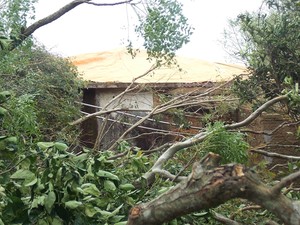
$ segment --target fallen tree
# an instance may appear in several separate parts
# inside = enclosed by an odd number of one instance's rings
[[[200,161],[194,164],[192,171],[188,177],[177,185],[155,199],[147,203],[141,204],[136,206],[131,209],[127,225],[158,225],[183,215],[205,209],[215,207],[233,198],[242,198],[247,199],[263,207],[271,212],[279,218],[284,224],[291,225],[299,225],[300,219],[300,202],[290,200],[281,193],[281,190],[300,177],[300,171],[292,174],[284,178],[278,183],[272,187],[266,185],[261,182],[253,170],[239,164],[235,164],[219,165],[220,157],[214,153],[210,153]]]
[[[204,141],[210,133],[206,131],[202,131],[194,136],[180,142],[175,143],[167,148],[156,161],[152,167],[143,177],[147,182],[149,186],[154,182],[156,174],[166,177],[167,179],[181,181],[181,182],[153,200],[135,206],[130,210],[127,225],[152,224],[150,225],[160,224],[188,214],[202,210],[207,210],[218,206],[232,199],[239,198],[246,199],[271,212],[282,222],[289,225],[295,225],[300,223],[300,202],[289,199],[282,193],[282,189],[290,185],[300,177],[300,171],[291,174],[285,177],[274,186],[269,186],[261,182],[255,171],[252,169],[240,164],[232,164],[220,165],[220,156],[216,154],[212,153],[207,154],[201,161],[194,163],[191,173],[185,178],[181,176],[172,174],[164,169],[164,165],[175,156],[178,152],[195,144]],[[287,100],[286,94],[268,101],[256,110],[244,120],[240,122],[223,126],[228,130],[240,128],[250,124],[254,120],[264,111],[276,103]],[[214,218],[224,224],[240,224],[240,223],[216,213]],[[267,224],[276,224],[273,220]]]

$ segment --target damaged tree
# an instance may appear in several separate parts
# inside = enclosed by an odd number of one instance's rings
[[[102,224],[115,224],[114,219],[124,218],[123,205],[140,201],[137,197],[129,202],[127,189],[131,190],[137,188],[132,185],[134,179],[129,180],[122,177],[126,164],[132,166],[129,156],[120,164],[111,161],[132,154],[131,150],[121,153],[111,151],[116,155],[108,157],[109,151],[103,152],[85,150],[82,154],[73,154],[66,144],[58,142],[47,143],[39,142],[35,159],[26,148],[26,155],[20,157],[20,161],[15,161],[4,168],[0,174],[7,176],[7,183],[0,185],[0,197],[7,197],[6,205],[2,206],[4,214],[0,211],[0,223],[3,216],[6,225],[27,220],[29,224],[63,224],[67,221],[73,224],[95,224],[95,221]],[[169,180],[182,182],[151,201],[133,207],[130,212],[127,225],[142,224],[160,224],[189,213],[214,207],[234,198],[243,198],[255,203],[268,210],[280,219],[282,223],[293,225],[299,224],[300,216],[299,202],[290,200],[281,193],[282,189],[300,177],[299,172],[293,173],[272,186],[268,186],[261,182],[253,170],[240,164],[231,164],[219,165],[221,158],[216,154],[210,153],[199,162],[195,163],[188,177],[181,176],[181,173],[173,174],[166,168],[166,164],[172,160],[176,160],[177,154],[206,140],[211,133],[203,128],[195,135],[174,143],[162,146],[158,155],[149,171],[144,174],[138,170],[138,175],[144,178],[149,186],[153,185],[157,175]],[[167,54],[167,62],[174,56],[174,52],[189,40],[190,28],[186,26],[186,33],[173,36],[158,29],[151,32],[155,26],[166,28],[157,22],[157,15],[161,15],[160,10],[164,10],[158,3],[169,3],[173,1],[150,1],[157,3],[155,10],[148,10],[149,20],[145,20],[141,23],[148,26],[139,27],[142,35],[146,34],[151,36],[145,36],[146,43],[154,42],[153,45],[145,45],[151,56],[157,59],[158,66],[162,64],[161,58]],[[0,40],[1,49],[10,51],[15,50],[37,29],[53,21],[83,3],[101,6],[106,6],[89,0],[75,0],[53,14],[29,26],[21,22],[16,30],[8,29],[5,34]],[[121,141],[125,139],[126,133],[153,115],[188,104],[200,105],[199,96],[191,96],[187,94],[172,100],[156,108],[126,131],[116,142],[111,149]],[[286,101],[290,96],[286,95],[272,98],[255,111],[247,118],[240,122],[222,126],[227,130],[233,130],[246,126],[259,116],[262,112],[279,101]],[[175,18],[169,15],[159,22],[174,21],[176,29],[180,24],[186,25],[186,19],[181,17],[181,23]],[[226,218],[219,214],[214,214],[217,220],[229,224],[240,224],[231,218]],[[80,119],[70,125],[75,125],[94,116],[114,112],[104,109],[103,111]],[[109,4],[134,4],[129,0]],[[297,89],[293,94],[294,97],[300,97]],[[14,152],[10,152],[13,159],[17,158]],[[175,46],[169,46],[168,43],[180,43]],[[159,50],[151,52],[153,46]],[[290,160],[298,158],[285,156]],[[142,27],[152,28],[142,31]],[[19,3],[16,1],[6,1],[12,3]],[[227,101],[226,97],[220,101]],[[176,16],[178,12],[172,11]],[[13,203],[14,207],[9,206]]]
[[[190,213],[205,209],[209,209],[217,206],[231,199],[238,198],[246,199],[263,207],[271,212],[281,220],[284,224],[295,225],[300,223],[300,205],[299,201],[292,201],[281,193],[282,189],[288,186],[299,178],[300,171],[294,173],[284,178],[274,186],[268,186],[260,181],[255,171],[240,164],[229,164],[220,166],[220,156],[213,153],[208,153],[201,161],[194,164],[190,175],[186,178],[182,178],[180,183],[160,196],[149,202],[135,206],[130,211],[127,225],[152,224],[160,224]],[[201,142],[206,138],[208,134],[202,132],[189,139],[174,144],[165,151],[158,159],[150,171],[142,176],[147,180],[149,185],[153,182],[155,173],[162,175],[174,181],[178,176],[173,175],[163,169],[163,165],[175,155],[179,151],[197,142]],[[239,123],[224,126],[228,129],[235,129],[249,124],[265,110],[279,101],[286,100],[288,96],[280,96],[267,102],[260,107],[247,118]],[[216,219],[227,224],[240,224],[220,215],[215,214]]]
[[[213,208],[233,198],[243,198],[253,202],[263,207],[276,215],[284,224],[291,225],[298,225],[300,221],[300,202],[291,200],[282,194],[281,190],[300,177],[300,171],[287,176],[274,186],[270,187],[260,182],[254,171],[239,164],[231,164],[220,166],[219,163],[220,159],[218,155],[210,153],[199,162],[195,163],[191,173],[186,179],[157,198],[147,203],[141,204],[136,206],[131,209],[127,225],[158,225],[183,215],[205,209]]]

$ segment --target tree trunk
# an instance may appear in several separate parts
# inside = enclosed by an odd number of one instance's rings
[[[136,206],[131,209],[127,225],[158,225],[184,215],[194,212],[215,207],[233,198],[242,198],[247,199],[255,203],[260,205],[274,214],[286,225],[300,225],[300,203],[292,201],[283,195],[278,190],[293,180],[300,176],[300,173],[290,177],[288,180],[284,180],[282,184],[270,187],[260,182],[254,171],[239,164],[230,164],[222,166],[218,166],[219,156],[210,152],[200,163],[194,163],[192,172],[186,179],[157,198],[147,203],[141,204]]]

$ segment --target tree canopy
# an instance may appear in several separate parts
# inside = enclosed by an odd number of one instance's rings
[[[300,24],[299,1],[289,0],[282,0],[280,1],[265,1],[261,8],[257,12],[240,14],[235,20],[231,21],[231,25],[235,33],[227,32],[228,37],[231,36],[232,38],[229,42],[236,42],[231,46],[236,46],[232,53],[237,57],[246,62],[251,72],[251,78],[246,80],[238,79],[237,91],[245,98],[249,100],[253,100],[259,97],[262,92],[266,97],[271,98],[281,94],[286,87],[299,82],[300,72],[299,62],[300,52],[300,42],[298,30]],[[239,38],[234,38],[230,35],[234,35]]]

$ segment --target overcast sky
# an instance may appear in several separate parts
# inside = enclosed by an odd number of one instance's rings
[[[84,4],[77,7],[56,21],[37,30],[34,34],[38,41],[45,45],[51,52],[59,54],[63,56],[71,56],[84,53],[95,52],[115,49],[125,45],[127,38],[134,40],[136,39],[133,31],[136,19],[135,15],[130,7],[125,5],[109,7],[98,7]],[[179,55],[194,57],[211,61],[228,62],[228,56],[225,52],[221,43],[223,36],[223,30],[227,26],[229,18],[235,18],[240,12],[257,10],[261,4],[262,0],[181,0],[184,4],[184,13],[188,18],[190,23],[195,29],[190,42],[179,51]],[[71,1],[72,0],[39,0],[36,9],[37,20],[43,18]],[[111,0],[107,0],[107,2],[114,2]]]

